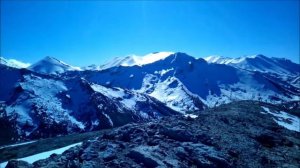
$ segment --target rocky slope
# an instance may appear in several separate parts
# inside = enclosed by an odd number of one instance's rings
[[[142,124],[129,124],[102,134],[97,138],[89,141],[84,141],[82,145],[74,147],[66,151],[61,155],[53,155],[49,158],[29,164],[23,161],[10,161],[6,168],[19,167],[109,167],[239,167],[243,168],[248,167],[254,168],[261,167],[287,167],[296,168],[300,163],[299,154],[300,156],[300,132],[299,124],[296,131],[292,131],[288,129],[287,125],[281,126],[280,122],[291,124],[295,118],[287,111],[287,119],[277,114],[286,109],[269,104],[250,101],[243,101],[220,106],[203,112],[197,117],[172,116]]]
[[[1,94],[0,99],[0,118],[1,122],[6,124],[0,124],[0,128],[6,130],[1,139],[1,144],[19,140],[43,138],[73,133],[90,131],[120,126],[132,122],[143,122],[155,118],[177,114],[177,112],[167,107],[156,99],[145,94],[125,89],[110,87],[106,87],[89,82],[80,77],[70,78],[37,73],[24,69],[17,69],[5,66],[0,66],[0,81],[7,81],[0,84],[0,90]]]

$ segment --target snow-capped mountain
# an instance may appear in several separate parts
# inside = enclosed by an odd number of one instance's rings
[[[200,58],[198,59],[183,53],[174,53],[160,60],[141,66],[117,66],[101,71],[84,73],[84,77],[89,81],[103,85],[112,86],[136,90],[143,93],[146,93],[165,103],[171,108],[178,111],[185,112],[192,110],[201,110],[207,106],[211,107],[236,100],[259,100],[274,103],[289,101],[294,100],[299,100],[299,90],[289,82],[279,78],[273,79],[255,70],[251,71],[224,64],[211,64]],[[284,71],[289,71],[289,67],[281,66]],[[202,107],[198,106],[202,103]],[[196,99],[197,105],[194,102]],[[272,70],[276,71],[277,69]]]
[[[48,56],[47,57],[28,67],[28,69],[33,71],[36,72],[44,74],[58,74],[63,73],[67,71],[75,71],[82,70],[78,67],[75,67],[67,64],[55,58]]]
[[[2,57],[0,57],[0,66],[1,64],[3,65],[10,66],[8,67],[21,68],[26,68],[30,66],[30,65],[29,63],[25,63],[14,59],[6,59]]]
[[[243,61],[245,61],[245,59],[252,58],[256,57],[254,56],[248,56],[236,58],[222,57],[223,56],[212,55],[214,56],[209,56],[204,58],[208,63],[212,63],[225,64],[235,64],[239,63]]]
[[[25,69],[18,69],[2,64],[0,68],[0,120],[11,126],[8,130],[16,130],[10,134],[20,138],[33,138],[53,136],[75,132],[81,132],[123,125],[130,122],[138,122],[147,121],[154,118],[182,113],[199,112],[206,108],[211,107],[238,100],[257,100],[272,103],[284,103],[292,101],[299,101],[300,90],[298,86],[299,80],[299,65],[283,59],[272,59],[261,55],[228,61],[219,61],[215,58],[195,58],[184,53],[175,53],[164,52],[160,53],[152,53],[142,57],[135,56],[116,59],[108,64],[86,68],[77,68],[51,57],[47,57]]]
[[[118,57],[101,66],[100,65],[101,69],[107,69],[112,67],[123,66],[141,66],[152,63],[157,61],[162,60],[169,56],[170,55],[175,53],[173,52],[154,52],[144,56],[130,55],[123,58],[124,57]]]
[[[274,73],[284,75],[284,74],[295,75],[299,76],[300,73],[299,64],[294,63],[289,60],[282,58],[269,58],[263,55],[259,54],[257,55],[240,57],[238,58],[229,58],[218,56],[211,56],[204,58],[207,62],[211,63],[224,64],[229,65],[243,69],[253,71],[257,71],[265,73]]]
[[[7,67],[3,67],[0,72],[7,75],[0,75],[0,81],[8,80],[8,83],[1,83],[2,87],[0,89],[1,94],[0,107],[0,120],[11,126],[10,130],[14,130],[11,134],[13,139],[30,139],[53,136],[78,132],[83,132],[118,126],[131,122],[141,122],[156,118],[163,116],[178,114],[178,112],[172,110],[159,101],[152,97],[142,93],[119,88],[114,88],[106,87],[89,82],[84,79],[79,77],[75,78],[67,78],[62,79],[57,76],[51,76],[32,72],[26,69],[20,70]]]
[[[263,55],[259,54],[260,55],[246,56],[238,58],[227,58],[218,56],[214,56],[206,57],[205,60],[210,63],[223,64],[235,67],[236,68],[245,70],[250,71],[254,73],[260,73],[267,79],[275,85],[284,88],[287,92],[297,90],[296,92],[300,92],[300,85],[299,81],[300,71],[300,65],[293,62],[284,58],[270,58]]]

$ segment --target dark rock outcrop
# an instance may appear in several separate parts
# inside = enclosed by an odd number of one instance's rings
[[[193,118],[181,116],[175,116],[167,117],[147,123],[135,124],[130,124],[117,128],[111,130],[99,135],[97,139],[86,141],[80,146],[74,147],[66,151],[61,155],[53,155],[47,159],[41,160],[31,164],[19,163],[25,167],[124,167],[218,167],[222,168],[231,167],[247,167],[251,168],[264,167],[297,167],[300,163],[300,153],[299,149],[300,143],[300,133],[288,130],[278,125],[270,116],[260,113],[261,109],[259,102],[249,102],[245,101],[225,105],[209,110],[203,112],[197,118]],[[16,161],[10,161],[7,167],[13,167]]]

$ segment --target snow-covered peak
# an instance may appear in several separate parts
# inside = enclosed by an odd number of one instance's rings
[[[105,69],[116,66],[133,66],[138,65],[136,66],[141,66],[152,63],[157,61],[162,60],[171,55],[175,53],[173,52],[154,52],[143,56],[131,55],[127,56],[123,58],[118,57],[109,62],[108,63],[101,66],[102,69]]]
[[[281,59],[288,60],[284,58],[270,58],[261,54],[257,54],[255,55],[248,55],[235,58],[225,57],[216,55],[210,56],[204,58],[208,63],[212,63],[225,64],[236,64],[241,63],[245,61],[252,60],[260,60],[277,59]]]
[[[217,55],[214,55],[210,56],[203,58],[208,62],[210,63],[214,63],[221,59],[222,59],[222,57]]]
[[[62,61],[56,58],[50,56],[46,56],[45,58],[40,61],[52,64],[59,64],[69,67],[71,69],[79,70],[80,68],[79,67],[75,67],[65,63],[65,62]]]
[[[137,56],[135,55],[131,56],[131,60],[126,61],[128,62],[124,62],[123,61],[122,66],[128,66],[137,65],[141,66],[147,64],[149,64],[155,62],[159,60],[162,60],[171,55],[175,53],[171,52],[153,52],[155,53],[151,53],[144,56]]]
[[[242,62],[245,61],[245,60],[251,58],[249,59],[256,58],[257,55],[252,55],[254,56],[245,56],[236,58],[232,58],[219,56],[210,56],[203,58],[209,63],[225,64],[237,64]]]
[[[218,56],[211,56],[204,58],[208,63],[224,64],[233,66],[242,69],[253,71],[267,72],[285,74],[299,74],[299,65],[292,62],[291,61],[284,58],[270,58],[265,56],[261,54],[256,54],[258,55],[242,56],[244,57],[234,58],[230,58]]]
[[[62,61],[59,60],[53,57],[47,56],[47,57],[28,67],[28,69],[32,70],[33,71],[45,74],[56,74],[63,73],[67,71],[75,71],[82,70],[78,67],[75,67],[67,64]]]
[[[267,58],[266,56],[259,54],[255,55],[244,56],[236,58],[232,58],[220,56],[215,55],[206,57],[204,59],[209,63],[227,64],[237,64],[245,61],[251,59],[262,59]]]
[[[6,59],[2,57],[0,57],[0,64],[2,64],[10,67],[19,68],[26,68],[30,66],[30,65],[29,63],[25,63],[14,59]]]

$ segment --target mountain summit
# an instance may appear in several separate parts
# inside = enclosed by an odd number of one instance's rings
[[[4,57],[0,57],[0,64],[5,65],[10,67],[19,68],[26,68],[30,66],[30,65],[29,63],[25,63],[14,59],[5,59]]]
[[[211,56],[204,58],[208,63],[213,63],[230,65],[238,68],[253,71],[257,71],[265,73],[274,73],[278,74],[279,73],[283,75],[286,74],[295,75],[299,75],[300,71],[299,66],[299,64],[294,63],[291,61],[286,59],[280,58],[273,58],[275,57],[270,58],[261,54],[257,54],[259,55],[246,56],[237,58],[229,58],[218,56]]]
[[[157,61],[162,60],[171,55],[175,53],[173,52],[154,52],[144,56],[130,55],[131,56],[122,57],[118,57],[105,64],[101,66],[103,70],[104,69],[105,69],[116,66],[133,66],[138,65],[136,66],[141,66],[152,63]]]
[[[62,73],[67,71],[71,71],[80,70],[80,68],[69,65],[53,57],[47,56],[47,57],[28,67],[28,69],[39,73],[46,74],[57,74]]]

